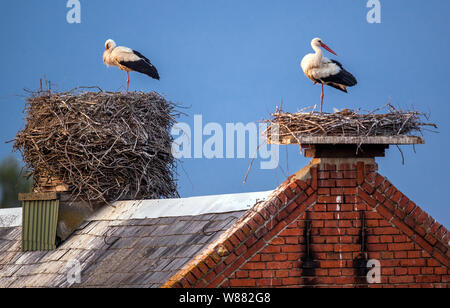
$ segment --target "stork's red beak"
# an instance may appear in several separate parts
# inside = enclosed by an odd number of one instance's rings
[[[333,54],[337,56],[337,54],[326,45],[323,43],[321,43],[321,46],[328,51]]]

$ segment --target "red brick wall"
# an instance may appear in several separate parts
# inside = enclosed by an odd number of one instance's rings
[[[344,160],[348,163],[335,163],[331,159],[310,166],[302,180],[291,178],[281,185],[275,196],[258,209],[250,212],[207,254],[189,266],[171,285],[177,287],[368,287],[448,287],[450,276],[449,266],[450,255],[448,243],[450,239],[447,229],[435,221],[394,187],[390,182],[378,174],[375,162]],[[376,259],[381,262],[381,284],[368,284],[366,277],[367,268],[362,260]],[[362,233],[363,219],[365,228]]]

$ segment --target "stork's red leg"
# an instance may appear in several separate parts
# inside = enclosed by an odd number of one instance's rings
[[[323,105],[324,91],[324,86],[322,83],[321,88],[322,88],[321,97],[321,106],[320,111],[322,114]]]
[[[129,73],[127,70],[127,94],[129,90]]]

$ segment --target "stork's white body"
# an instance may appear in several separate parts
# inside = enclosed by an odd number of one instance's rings
[[[141,58],[134,54],[132,49],[127,47],[121,46],[110,48],[111,49],[106,49],[103,54],[103,62],[108,66],[116,66],[123,70],[129,72],[133,70],[121,64],[121,62],[139,61]]]
[[[315,82],[322,79],[333,75],[337,75],[341,70],[341,69],[337,64],[333,62],[329,59],[323,56],[323,52],[319,49],[320,53],[312,54],[308,54],[302,59],[301,63],[301,67],[305,74],[310,79]]]

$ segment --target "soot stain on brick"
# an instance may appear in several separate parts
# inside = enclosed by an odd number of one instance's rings
[[[358,256],[353,259],[353,266],[355,274],[355,285],[367,285],[367,278],[366,278],[368,271],[367,264],[368,260],[367,255],[368,254],[367,249],[367,230],[365,220],[365,211],[360,211],[361,228],[358,240],[358,244],[360,244],[361,250]]]
[[[301,260],[302,276],[305,276],[305,280],[304,285],[307,286],[313,286],[316,284],[315,273],[318,266],[317,262],[315,260],[315,256],[312,250],[312,224],[309,215],[309,211],[306,211],[305,224],[303,236],[305,237],[305,252],[302,257]]]

